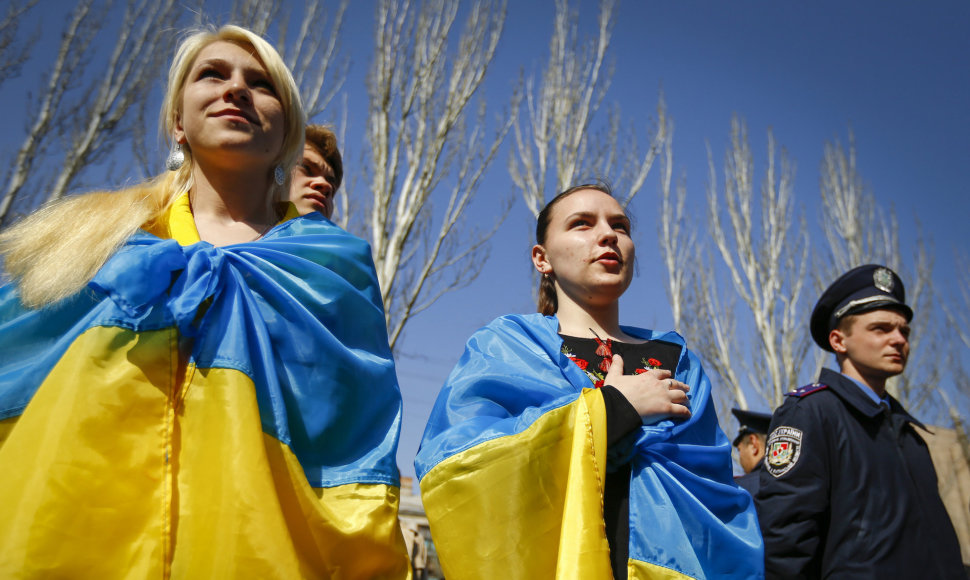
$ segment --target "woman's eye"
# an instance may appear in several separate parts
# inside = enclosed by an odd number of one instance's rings
[[[206,68],[201,70],[198,76],[199,79],[210,78],[222,78],[223,75],[217,70],[213,68]]]
[[[584,219],[580,219],[573,221],[570,225],[570,227],[574,228],[579,227],[588,227],[590,224],[588,220]]]
[[[629,233],[629,227],[627,224],[621,223],[616,223],[613,227],[615,230],[620,231],[625,233]]]
[[[274,86],[270,80],[266,79],[258,79],[252,82],[253,87],[265,90],[274,95],[276,95],[276,91]]]

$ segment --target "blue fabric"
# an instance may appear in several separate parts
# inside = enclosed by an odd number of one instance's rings
[[[760,578],[764,576],[763,544],[751,496],[734,484],[729,443],[718,424],[711,393],[711,385],[696,356],[683,347],[674,378],[690,385],[690,420],[666,420],[642,426],[633,451],[630,490],[630,558],[662,566],[696,578]],[[472,335],[463,355],[446,382],[433,409],[414,465],[420,479],[444,459],[495,438],[521,433],[543,414],[575,401],[583,389],[591,387],[588,377],[562,353],[557,317],[534,314],[502,316]],[[684,346],[684,340],[678,335],[623,326],[625,333],[649,340],[659,339]]]
[[[228,368],[242,371],[254,381],[264,431],[290,446],[301,463],[312,487],[327,487],[351,483],[399,484],[396,455],[400,427],[401,399],[388,340],[380,292],[368,244],[326,220],[303,217],[279,224],[258,241],[216,248],[205,242],[183,247],[144,232],[136,233],[104,266],[82,293],[40,310],[24,310],[12,284],[0,289],[0,419],[19,415],[46,376],[74,340],[89,327],[112,326],[141,331],[177,326],[182,337],[193,337],[191,360],[198,368]]]

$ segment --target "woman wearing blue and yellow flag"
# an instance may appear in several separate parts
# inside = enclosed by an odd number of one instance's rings
[[[161,122],[173,144],[164,176],[119,192],[82,195],[46,207],[0,235],[6,270],[15,281],[0,293],[0,577],[139,578],[403,578],[411,573],[397,520],[399,478],[395,462],[401,403],[369,246],[318,215],[294,219],[295,211],[284,203],[291,168],[302,152],[305,118],[296,85],[278,53],[267,42],[245,29],[230,26],[186,35],[171,66]]]
[[[539,314],[503,316],[474,333],[437,399],[415,463],[436,549],[448,580],[471,578],[763,578],[763,547],[752,499],[733,482],[729,443],[718,425],[707,375],[679,335],[619,325],[618,300],[630,284],[636,256],[628,218],[605,186],[586,185],[569,189],[553,199],[539,215],[532,258],[541,278]]]

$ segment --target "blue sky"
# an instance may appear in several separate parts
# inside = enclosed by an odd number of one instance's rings
[[[886,209],[894,207],[900,217],[903,252],[912,252],[916,238],[915,215],[935,247],[936,290],[944,295],[952,291],[955,248],[967,251],[970,183],[970,3],[952,0],[922,2],[876,1],[791,3],[745,0],[731,2],[688,0],[660,2],[627,0],[620,5],[611,48],[615,71],[606,102],[619,104],[626,120],[639,129],[643,145],[661,86],[675,127],[674,150],[676,169],[684,174],[697,226],[703,229],[708,143],[720,165],[734,113],[746,120],[759,178],[765,162],[766,132],[770,127],[797,167],[795,190],[814,234],[818,236],[819,168],[825,143],[837,139],[845,145],[850,127],[856,137],[859,170],[877,200]],[[403,475],[413,474],[412,459],[438,389],[461,353],[465,339],[477,328],[504,313],[532,311],[529,253],[534,223],[520,199],[494,239],[485,271],[471,287],[448,295],[411,322],[399,352],[399,374],[405,407],[399,462]],[[501,111],[521,70],[536,72],[545,61],[554,3],[511,0],[502,42],[483,91],[493,112]],[[661,280],[665,275],[657,249],[657,177],[653,173],[631,208],[637,223],[640,274],[622,302],[623,323],[663,329],[673,324]],[[373,37],[373,2],[356,1],[349,9],[341,43],[352,67],[345,88],[351,107],[347,132],[345,167],[351,179],[362,158],[366,93],[364,83]],[[24,100],[36,95],[38,78],[50,61],[39,59],[27,65],[23,76],[0,89],[7,113],[0,122],[0,154],[11,160],[22,137]],[[506,150],[495,164],[472,211],[473,220],[489,224],[499,200],[516,194],[506,171]],[[60,15],[43,26],[38,56],[56,49],[63,19]],[[589,33],[595,24],[596,1],[582,0],[580,26]],[[213,21],[220,22],[221,1],[205,6]],[[342,112],[336,107],[314,120],[334,122]],[[30,30],[49,10],[46,5],[23,30]],[[155,131],[154,109],[147,121]],[[74,2],[58,2],[68,11]]]
[[[611,52],[617,66],[607,101],[613,101],[646,132],[661,84],[675,126],[674,152],[676,168],[684,173],[699,227],[704,227],[702,202],[707,184],[707,143],[720,166],[734,113],[746,120],[759,178],[765,162],[766,133],[769,127],[796,165],[796,195],[814,232],[818,236],[819,168],[825,143],[837,139],[847,145],[849,128],[855,133],[859,170],[878,203],[899,213],[903,253],[913,251],[916,235],[912,216],[916,214],[935,247],[937,291],[946,292],[953,281],[953,249],[968,247],[967,219],[970,215],[970,108],[970,3],[830,2],[805,3],[680,1],[676,2],[626,2],[620,6]],[[408,473],[422,424],[443,379],[461,353],[463,341],[475,329],[502,313],[531,311],[528,255],[534,223],[520,201],[495,239],[488,267],[474,286],[445,297],[436,307],[412,322],[398,361],[406,415],[399,457],[402,472]],[[640,274],[624,298],[621,317],[625,323],[667,329],[673,323],[660,279],[664,274],[656,244],[657,177],[652,176],[631,207],[637,221]],[[552,12],[551,2],[511,4],[505,34],[488,87],[496,91],[495,79],[510,81],[520,66],[532,71],[544,62]],[[580,18],[590,31],[595,19],[595,2],[584,2]],[[490,183],[495,195],[504,195],[512,186],[505,174]]]

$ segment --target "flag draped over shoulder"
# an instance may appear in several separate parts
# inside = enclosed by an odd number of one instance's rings
[[[447,578],[610,578],[611,570],[602,512],[602,488],[608,462],[605,412],[602,396],[578,367],[562,354],[557,318],[534,315],[500,317],[474,334],[439,395],[428,424],[415,465],[436,548]],[[642,427],[631,454],[629,578],[763,578],[763,547],[752,499],[733,482],[729,443],[718,425],[708,380],[697,358],[683,347],[674,378],[690,385],[691,419],[665,421]],[[630,335],[684,345],[679,335],[624,327]]]
[[[136,234],[109,260],[83,292],[41,310],[24,310],[13,286],[0,289],[0,505],[7,506],[0,521],[0,576],[78,575],[92,577],[402,578],[410,571],[397,521],[399,481],[395,458],[400,427],[401,400],[387,337],[380,293],[368,245],[325,220],[307,217],[283,222],[258,241],[217,248],[203,242],[187,246],[143,232]]]

